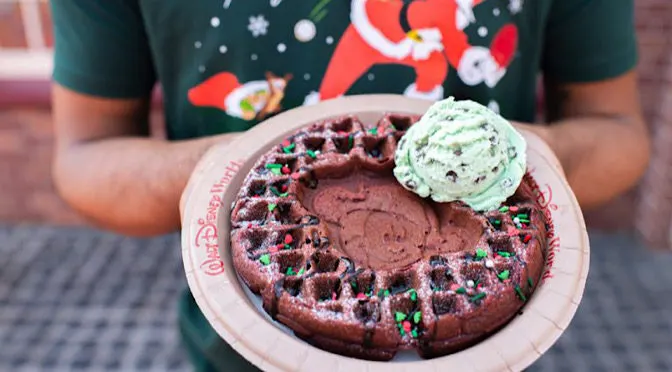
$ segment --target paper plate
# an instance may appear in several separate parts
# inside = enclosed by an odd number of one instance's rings
[[[533,134],[522,131],[528,142],[528,170],[539,186],[538,201],[552,222],[548,240],[548,257],[542,282],[523,308],[523,312],[498,332],[477,345],[450,355],[425,361],[414,354],[402,355],[389,362],[374,362],[346,357],[324,351],[303,342],[261,310],[260,301],[240,281],[233,267],[229,246],[230,208],[243,180],[257,159],[292,132],[314,121],[347,114],[357,115],[365,124],[372,124],[386,113],[423,114],[431,102],[390,95],[366,95],[345,97],[291,110],[267,120],[247,132],[233,143],[214,147],[203,157],[191,177],[183,196],[182,256],[188,284],[198,305],[217,333],[239,353],[259,368],[266,371],[439,371],[483,371],[524,370],[550,348],[568,326],[576,311],[583,294],[589,266],[589,243],[582,214],[574,196],[565,179],[557,159],[546,144]]]

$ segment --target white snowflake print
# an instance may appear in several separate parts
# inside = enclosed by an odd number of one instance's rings
[[[501,113],[500,112],[500,108],[498,102],[494,100],[491,100],[488,104],[487,106],[489,109],[497,114]]]
[[[223,7],[223,8],[228,9],[230,7],[231,3],[232,0],[224,0]]]
[[[276,7],[283,1],[281,0],[270,0],[270,3],[271,7]]]
[[[511,13],[514,14],[520,13],[522,11],[524,0],[509,0],[509,3],[508,8]]]
[[[251,16],[249,19],[248,29],[252,34],[255,37],[266,34],[268,29],[269,23],[262,14],[257,16]]]

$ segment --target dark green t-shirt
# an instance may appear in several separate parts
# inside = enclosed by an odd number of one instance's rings
[[[433,100],[451,96],[476,100],[501,113],[506,119],[531,122],[535,116],[538,74],[545,74],[560,82],[589,82],[615,77],[633,68],[636,62],[636,46],[633,21],[633,0],[199,0],[59,0],[51,1],[55,32],[55,59],[54,78],[59,84],[81,93],[110,98],[145,98],[158,82],[162,87],[169,139],[181,139],[247,129],[279,111],[344,95],[371,93],[394,93]],[[203,352],[222,361],[222,345],[187,294],[182,302],[181,327],[193,356]],[[228,370],[250,370],[249,364],[211,360],[210,368],[226,365]]]

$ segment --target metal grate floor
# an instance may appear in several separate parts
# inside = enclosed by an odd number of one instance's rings
[[[69,370],[106,371],[189,371],[190,366],[180,344],[176,323],[176,303],[179,292],[186,286],[181,265],[178,235],[147,239],[132,239],[88,229],[29,226],[0,226],[0,371],[62,371]],[[592,248],[591,269],[584,299],[570,328],[549,352],[528,370],[537,371],[672,371],[672,254],[647,251],[628,235],[612,235],[593,233],[591,237]]]

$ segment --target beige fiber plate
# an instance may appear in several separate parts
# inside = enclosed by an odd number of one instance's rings
[[[556,157],[542,140],[527,131],[521,131],[528,142],[528,170],[539,186],[538,200],[552,221],[549,237],[549,250],[544,279],[523,309],[522,315],[516,317],[500,331],[479,344],[451,355],[425,361],[417,357],[378,362],[354,359],[330,353],[311,346],[290,334],[261,311],[253,296],[241,283],[233,267],[229,246],[230,207],[243,180],[258,157],[296,130],[314,121],[349,114],[358,115],[365,124],[372,124],[387,112],[403,114],[423,114],[432,102],[391,95],[363,95],[345,97],[291,110],[271,118],[248,131],[232,143],[214,147],[206,153],[192,174],[181,201],[182,219],[182,255],[188,284],[198,305],[217,333],[250,362],[265,371],[418,371],[519,371],[529,366],[553,345],[570,323],[582,297],[588,272],[589,258],[589,243],[582,214]]]

